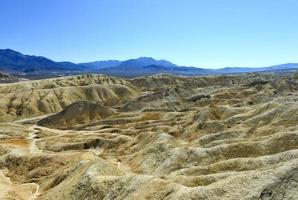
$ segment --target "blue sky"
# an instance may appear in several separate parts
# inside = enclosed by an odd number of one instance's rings
[[[264,66],[292,62],[298,62],[298,0],[293,0],[3,0],[0,4],[0,48],[10,48],[26,54],[42,55],[58,61],[66,60],[76,62],[82,62],[107,59],[117,59],[121,60],[143,56],[149,56],[160,59],[166,59],[178,64],[182,65],[213,68],[231,66],[251,67]]]

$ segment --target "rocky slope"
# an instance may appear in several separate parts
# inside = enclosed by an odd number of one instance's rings
[[[37,199],[41,200],[84,199],[208,199],[216,200],[227,199],[298,199],[298,73],[280,75],[270,74],[253,74],[237,76],[215,76],[186,78],[166,75],[161,75],[131,79],[123,79],[94,75],[77,76],[0,85],[1,118],[0,129],[0,199]]]
[[[105,105],[114,106],[122,102],[124,102],[140,94],[137,88],[129,82],[125,80],[98,75],[83,75],[81,76],[72,76],[64,78],[39,80],[37,81],[28,81],[11,84],[4,84],[0,85],[0,121],[9,121],[24,118],[34,117],[62,111],[63,108],[75,102],[84,100],[100,102]]]
[[[78,101],[68,106],[62,111],[58,113],[45,118],[41,120],[37,123],[39,126],[44,126],[52,128],[67,129],[74,128],[75,126],[106,118],[110,116],[114,113],[113,110],[98,103],[89,101]]]

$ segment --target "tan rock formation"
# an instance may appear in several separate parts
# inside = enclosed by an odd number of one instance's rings
[[[0,85],[1,118],[0,129],[0,199],[37,199],[41,200],[88,199],[120,200],[125,199],[137,200],[142,199],[208,199],[212,200],[267,199],[298,199],[298,74],[248,74],[246,75],[197,77],[180,77],[161,75],[124,80],[97,75],[87,75]]]

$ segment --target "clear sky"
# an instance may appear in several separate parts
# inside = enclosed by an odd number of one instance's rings
[[[149,56],[159,59],[163,58],[180,65],[215,68],[220,67],[233,66],[250,67],[265,66],[290,62],[298,62],[298,0],[0,0],[0,48],[10,48],[26,54],[42,55],[58,61],[65,61],[82,62],[107,59],[117,59],[121,60],[143,56]]]

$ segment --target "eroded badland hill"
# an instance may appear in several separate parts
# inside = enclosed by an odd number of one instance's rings
[[[97,75],[86,75],[4,84],[0,86],[0,199],[76,200],[153,199],[159,200],[184,199],[236,200],[243,199],[298,199],[298,73],[290,74],[253,74],[229,76],[179,77],[167,75],[160,75],[130,79],[123,79]]]

